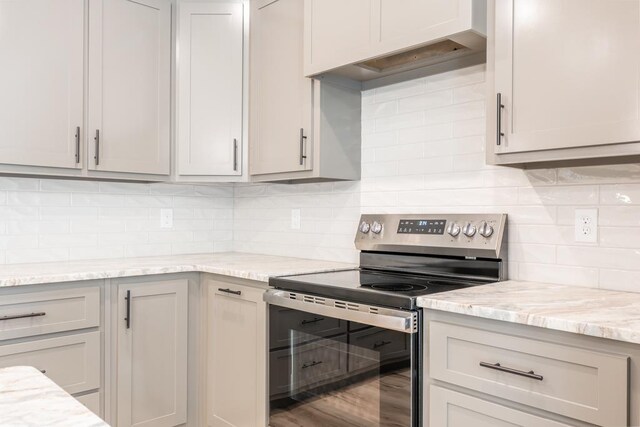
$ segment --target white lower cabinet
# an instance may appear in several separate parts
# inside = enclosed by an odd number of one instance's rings
[[[204,283],[207,288],[207,327],[208,349],[207,397],[206,401],[208,425],[218,427],[264,427],[266,423],[266,324],[266,303],[262,301],[264,289],[212,280],[208,280]]]
[[[188,280],[168,280],[142,283],[118,283],[117,322],[117,403],[117,427],[140,426],[171,427],[187,423],[187,349],[188,317]]]
[[[640,371],[634,360],[640,358],[640,348],[636,345],[546,329],[455,314],[426,310],[424,363],[426,375],[423,388],[425,396],[424,427],[490,427],[632,426],[640,425],[640,408],[628,403],[636,401],[640,391],[640,383],[636,378]]]
[[[431,402],[429,416],[431,426],[444,427],[565,427],[571,427],[571,425],[550,420],[460,393],[438,387],[432,386],[430,390]]]

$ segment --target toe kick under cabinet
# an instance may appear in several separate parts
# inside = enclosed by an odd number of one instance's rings
[[[640,346],[636,345],[535,327],[448,313],[426,310],[425,338],[424,425],[434,427],[493,426],[520,426],[524,427],[551,426],[640,426],[640,407],[635,403],[640,397]]]

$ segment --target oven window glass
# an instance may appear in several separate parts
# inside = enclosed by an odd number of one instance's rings
[[[415,397],[412,357],[414,346],[414,335],[270,305],[270,366],[269,371],[270,427],[312,426],[413,426],[415,417],[413,401]]]

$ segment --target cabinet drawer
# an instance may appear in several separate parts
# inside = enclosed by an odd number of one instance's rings
[[[347,372],[347,351],[346,336],[329,339],[323,339],[292,348],[275,351],[270,353],[270,384],[271,396],[290,396],[343,378]]]
[[[351,372],[368,369],[373,367],[378,368],[386,362],[390,362],[409,357],[410,349],[410,342],[411,335],[378,328],[368,328],[360,331],[349,333],[349,371]]]
[[[302,343],[305,339],[305,334],[308,334],[309,340],[341,334],[347,332],[347,321],[286,308],[270,305],[268,310],[272,311],[269,337],[271,349],[289,346],[291,336],[290,332],[294,330],[301,333],[296,334],[297,339]],[[275,310],[277,314],[272,314]]]
[[[32,292],[20,294],[5,295],[0,298],[0,341],[4,340],[100,326],[99,325],[100,305],[100,289],[96,287],[83,287],[52,291]]]
[[[432,378],[458,385],[569,417],[600,425],[628,425],[628,357],[594,351],[450,324],[431,322],[429,330],[430,372]]]
[[[100,332],[96,332],[86,333],[22,343],[0,346],[0,368],[15,366],[32,366],[42,371],[57,384],[71,394],[100,388]]]
[[[570,425],[546,419],[530,414],[449,390],[434,386],[430,386],[430,404],[429,417],[431,426],[444,427],[526,427],[571,427]]]
[[[95,392],[79,396],[73,396],[88,409],[98,416],[101,417],[100,408],[100,392]]]

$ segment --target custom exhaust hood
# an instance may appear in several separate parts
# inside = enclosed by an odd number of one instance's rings
[[[391,0],[382,0],[375,2],[377,9],[367,9],[365,13],[357,9],[346,10],[344,6],[340,9],[341,19],[336,18],[338,11],[330,10],[329,4],[320,0],[305,0],[305,73],[309,78],[327,73],[338,75],[365,82],[435,65],[440,69],[455,68],[457,63],[463,66],[475,57],[478,62],[483,61],[486,49],[486,0],[449,0],[445,2],[434,0],[407,1],[403,6]]]

